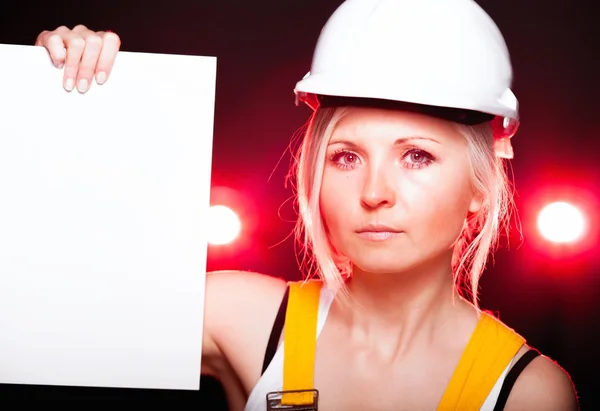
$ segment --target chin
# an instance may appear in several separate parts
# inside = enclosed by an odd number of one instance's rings
[[[356,268],[363,272],[380,275],[385,274],[393,274],[409,270],[417,264],[418,262],[411,258],[407,258],[396,252],[387,251],[385,252],[361,252],[360,255],[352,256],[356,258],[350,258]]]
[[[376,249],[363,247],[357,247],[346,254],[352,262],[354,267],[361,272],[377,275],[409,273],[421,273],[424,271],[429,271],[441,265],[446,266],[450,269],[452,254],[452,250],[438,250],[434,249],[420,250],[413,248],[399,250],[398,248],[391,250],[387,248]]]

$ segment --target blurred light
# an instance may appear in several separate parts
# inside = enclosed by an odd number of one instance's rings
[[[231,208],[221,205],[214,205],[209,208],[209,212],[208,219],[209,223],[208,242],[214,245],[224,245],[233,242],[239,235],[241,231],[241,222],[239,217]]]
[[[572,243],[579,240],[585,232],[585,219],[582,212],[576,207],[566,202],[559,201],[551,203],[545,206],[538,215],[537,222],[538,229],[544,238],[554,243]]]

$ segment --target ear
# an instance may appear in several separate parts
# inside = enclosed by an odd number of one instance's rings
[[[472,198],[469,207],[469,212],[471,213],[475,213],[479,212],[482,207],[483,203],[483,195],[479,193],[475,193]]]

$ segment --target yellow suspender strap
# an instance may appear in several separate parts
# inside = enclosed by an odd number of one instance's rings
[[[307,282],[296,282],[290,283],[289,296],[284,328],[284,334],[283,347],[284,351],[283,392],[281,400],[281,405],[300,405],[309,404],[314,401],[314,393],[285,393],[285,391],[306,390],[314,390],[314,368],[317,334],[317,321],[320,297],[321,281],[309,281]]]
[[[478,411],[501,375],[525,342],[524,338],[487,313],[482,313],[480,320],[460,360],[438,407],[438,411]]]

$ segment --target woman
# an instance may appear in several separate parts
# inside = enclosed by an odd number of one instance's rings
[[[487,258],[510,211],[511,198],[503,161],[513,156],[510,141],[518,125],[517,100],[509,89],[513,72],[503,38],[490,18],[471,0],[435,0],[406,1],[348,0],[334,13],[323,30],[315,53],[311,73],[296,85],[296,97],[314,109],[299,156],[296,173],[300,214],[298,233],[312,252],[314,268],[311,282],[287,284],[279,279],[254,273],[231,271],[208,274],[202,372],[217,377],[223,384],[232,410],[260,411],[269,409],[374,410],[576,410],[577,400],[570,378],[558,365],[525,344],[524,339],[477,306],[477,284]],[[114,33],[94,32],[83,26],[41,32],[35,44],[46,48],[57,67],[64,67],[64,89],[86,92],[94,79],[101,85],[108,80],[119,48],[119,37]]]

